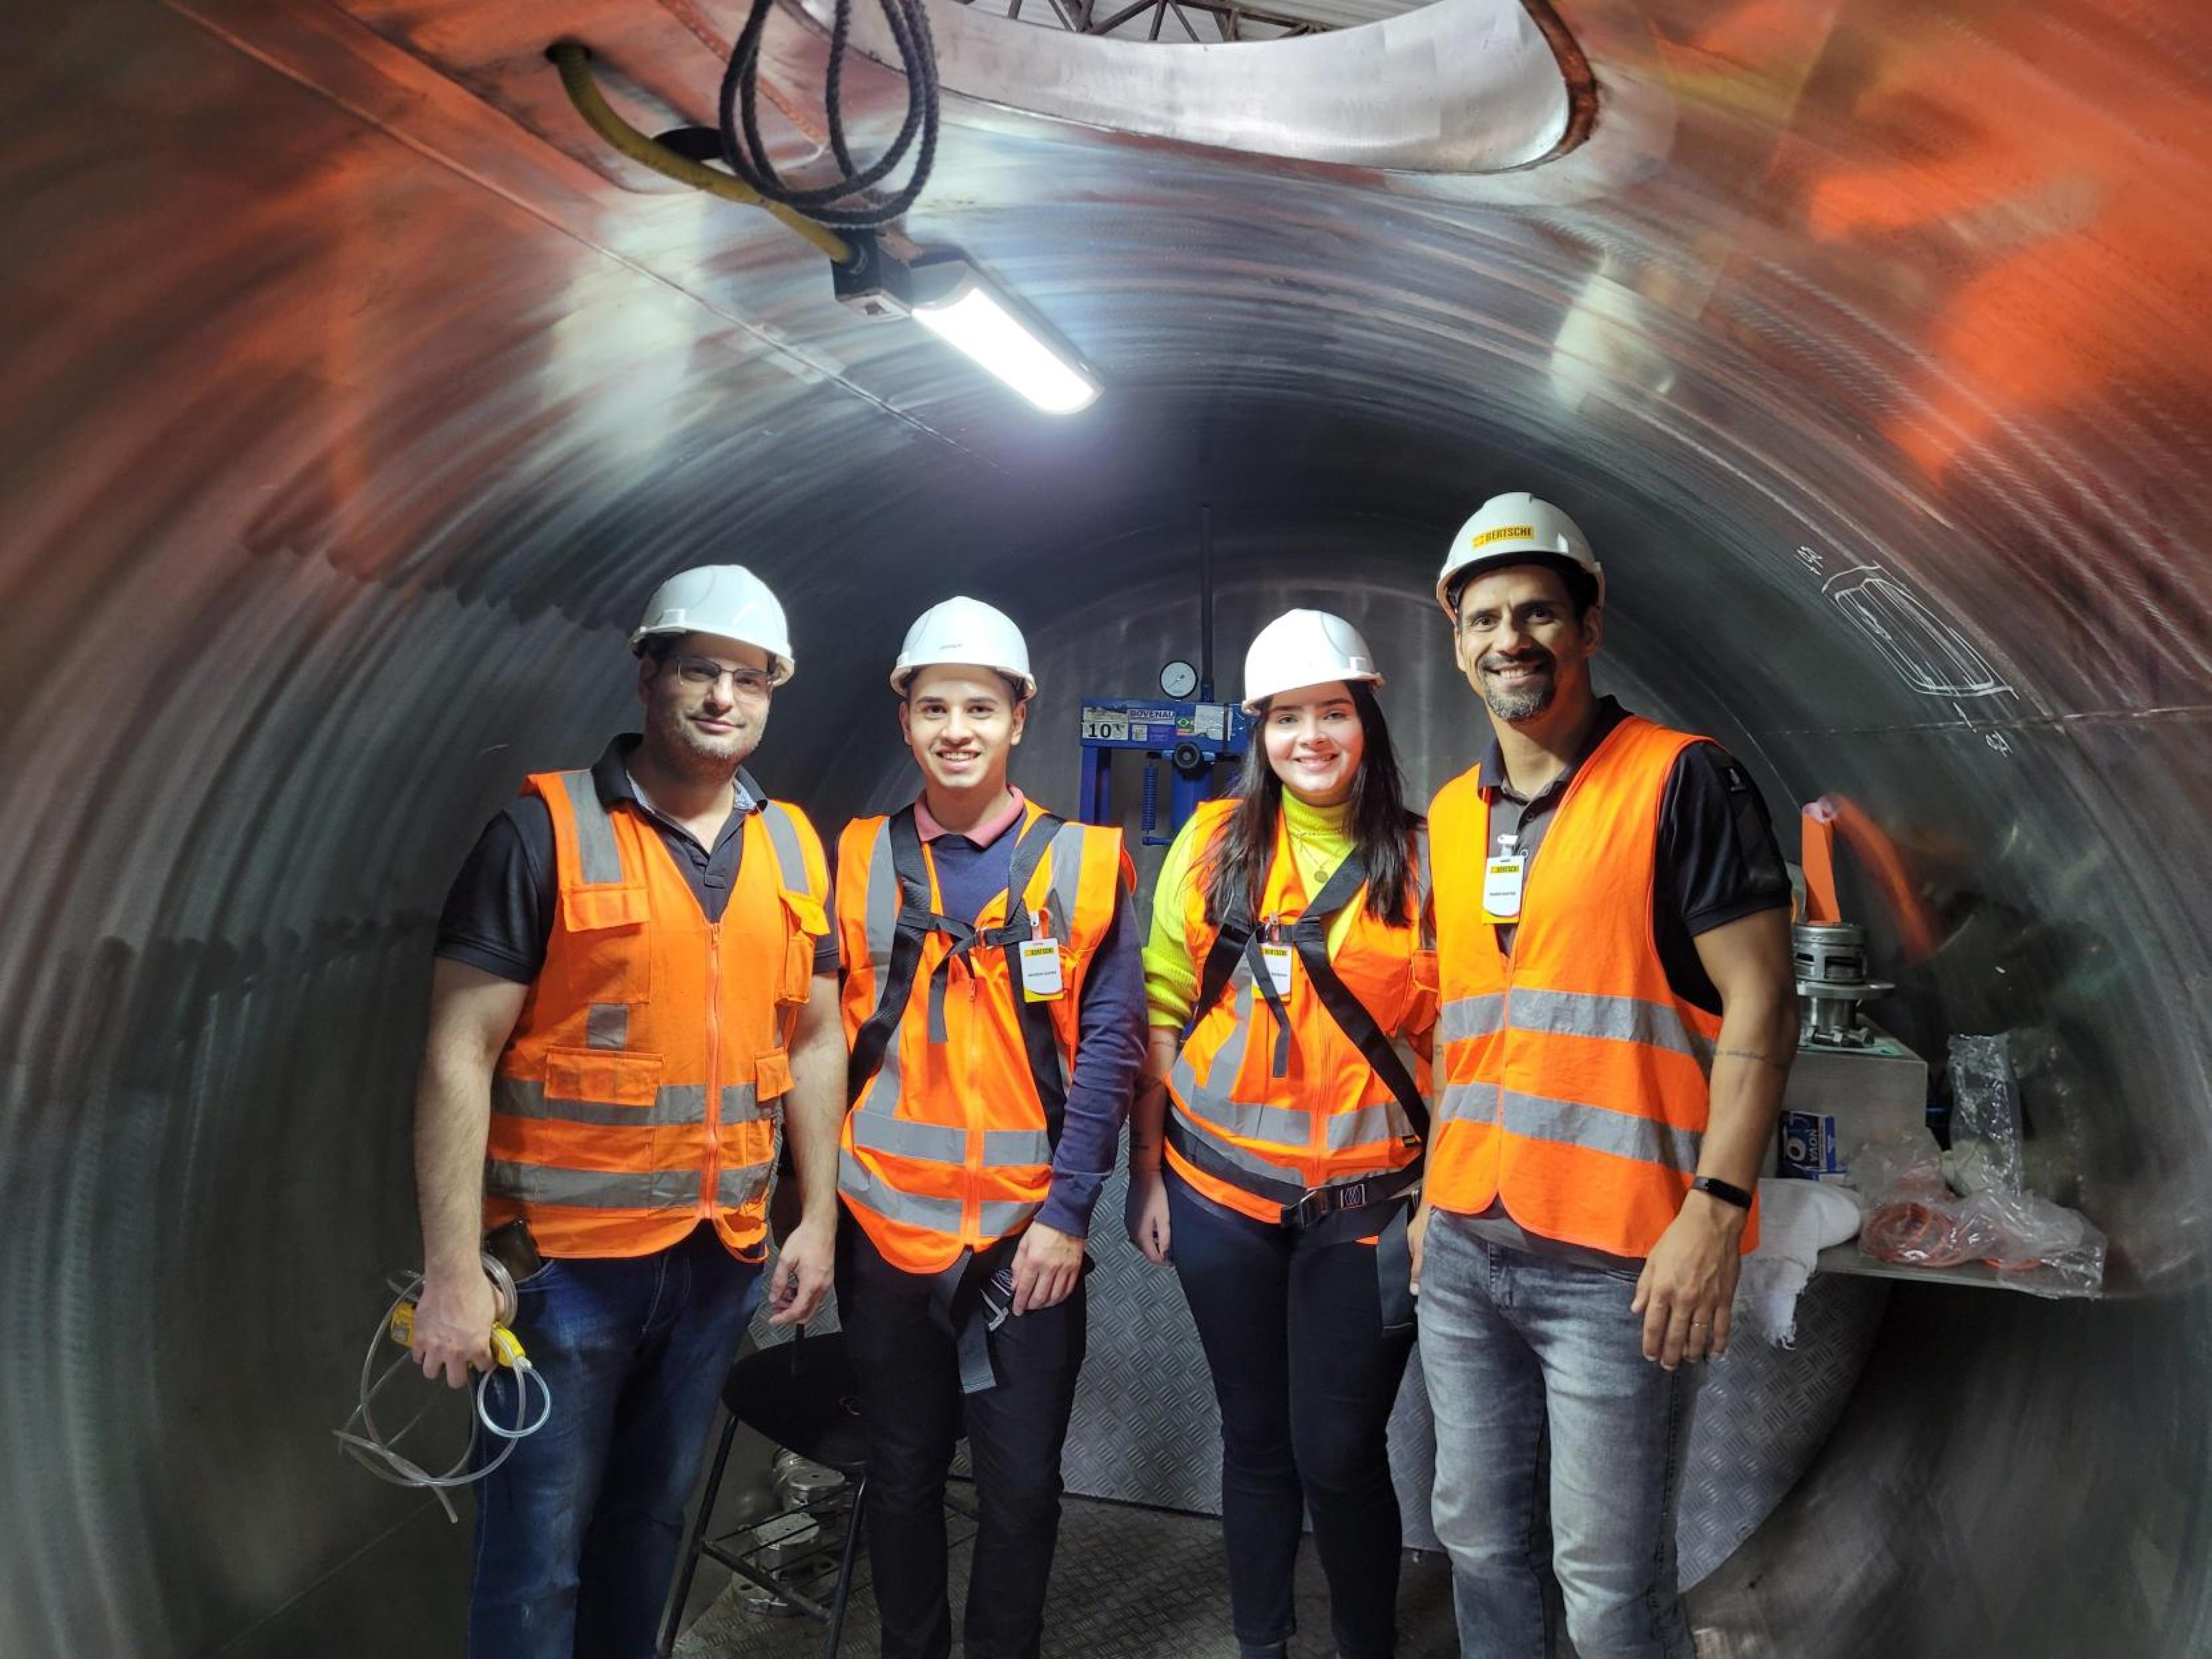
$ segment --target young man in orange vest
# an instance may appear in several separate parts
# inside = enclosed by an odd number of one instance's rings
[[[644,733],[615,739],[590,769],[538,774],[487,829],[453,884],[438,933],[428,1041],[416,1104],[416,1155],[426,1265],[412,1349],[428,1375],[464,1387],[471,1367],[489,1370],[495,1291],[478,1260],[485,1228],[544,1265],[520,1276],[512,1325],[550,1394],[550,1416],[480,1485],[469,1650],[472,1656],[652,1656],[691,1490],[720,1389],[757,1301],[781,1119],[803,1188],[804,1218],[782,1245],[771,1294],[777,1324],[810,1318],[830,1284],[836,1244],[835,1158],[844,1053],[836,1022],[834,933],[825,863],[817,834],[797,807],[768,799],[742,767],[765,731],[773,692],[794,667],[781,609],[766,587],[740,566],[687,570],[662,586],[633,638]],[[489,1385],[493,1420],[514,1420],[514,1379],[503,1370]]]
[[[1061,821],[1007,785],[1007,766],[1036,688],[1022,635],[994,607],[961,597],[931,608],[911,628],[891,676],[902,735],[923,775],[921,796],[897,813],[853,822],[840,837],[838,879],[845,1030],[853,1049],[838,1187],[849,1216],[838,1240],[837,1296],[869,1443],[865,1526],[886,1659],[943,1659],[951,1644],[943,1494],[964,1418],[980,1510],[963,1632],[967,1659],[1036,1659],[1059,1515],[1060,1455],[1085,1350],[1084,1243],[1142,1058],[1146,1010],[1137,934],[1128,912],[1133,875],[1118,830]]]
[[[1471,1659],[1542,1659],[1553,1648],[1545,1579],[1553,1575],[1582,1659],[1688,1659],[1693,1650],[1674,1576],[1675,1494],[1697,1362],[1725,1352],[1741,1254],[1753,1243],[1753,1198],[1797,1034],[1787,932],[1791,892],[1764,805],[1739,767],[1714,744],[1653,724],[1594,694],[1589,671],[1603,635],[1603,574],[1578,528],[1551,503],[1515,493],[1487,501],[1455,539],[1437,584],[1460,666],[1486,704],[1494,739],[1486,759],[1438,793],[1429,818],[1442,999],[1437,1030],[1438,1100],[1414,1253],[1423,1366],[1437,1425],[1434,1526],[1451,1556],[1462,1652]],[[1536,1487],[1548,1443],[1549,1494]]]

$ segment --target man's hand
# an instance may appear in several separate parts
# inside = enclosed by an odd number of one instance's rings
[[[802,1325],[811,1322],[818,1311],[834,1278],[836,1220],[834,1214],[822,1218],[804,1220],[785,1238],[778,1252],[770,1285],[771,1326]]]
[[[1739,1244],[1747,1213],[1703,1193],[1692,1192],[1651,1252],[1638,1279],[1631,1311],[1644,1316],[1643,1354],[1672,1371],[1686,1360],[1692,1363],[1726,1353],[1732,1305],[1741,1265]]]
[[[1407,1240],[1410,1259],[1409,1285],[1414,1295],[1418,1295],[1422,1265],[1424,1241],[1431,1211],[1425,1192],[1407,1226]]]
[[[489,1336],[498,1306],[493,1285],[478,1264],[473,1262],[452,1273],[427,1273],[417,1302],[410,1351],[429,1380],[436,1380],[443,1373],[452,1389],[465,1387],[471,1366],[489,1372],[494,1364]]]
[[[1084,1239],[1033,1222],[1021,1236],[1016,1252],[1012,1268],[1014,1292],[1011,1312],[1015,1316],[1058,1304],[1070,1295],[1080,1279],[1084,1254]]]
[[[1130,1240],[1147,1259],[1158,1267],[1170,1264],[1170,1221],[1163,1173],[1158,1169],[1131,1170],[1125,1204],[1125,1221]]]

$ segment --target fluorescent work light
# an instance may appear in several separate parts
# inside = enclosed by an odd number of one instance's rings
[[[870,316],[909,315],[1046,413],[1059,415],[1079,412],[1097,399],[1101,386],[1071,348],[1017,301],[1003,294],[957,252],[928,252],[908,264],[872,246],[860,268],[851,272],[833,267],[840,301]]]
[[[1098,397],[1100,386],[1080,368],[1060,357],[970,270],[950,298],[915,304],[914,318],[1010,386],[1038,409],[1051,414],[1076,413]]]

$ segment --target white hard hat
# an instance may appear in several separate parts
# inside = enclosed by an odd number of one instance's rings
[[[1013,621],[991,605],[968,597],[954,597],[931,606],[910,626],[889,679],[893,690],[902,696],[914,672],[925,666],[953,664],[984,666],[1021,684],[1023,698],[1033,696],[1036,690],[1024,639]]]
[[[1288,690],[1338,681],[1365,681],[1378,686],[1383,682],[1366,641],[1358,629],[1339,616],[1315,610],[1294,608],[1267,624],[1255,638],[1246,654],[1243,709],[1255,714],[1267,697]]]
[[[1462,526],[1450,544],[1437,583],[1437,601],[1450,615],[1450,589],[1484,566],[1527,561],[1529,556],[1565,558],[1587,572],[1597,585],[1599,601],[1603,603],[1605,577],[1585,536],[1566,514],[1555,506],[1526,492],[1510,492],[1492,496]]]
[[[770,659],[771,684],[781,685],[791,678],[795,669],[784,611],[769,589],[744,566],[714,564],[683,571],[665,580],[653,593],[629,642],[633,652],[641,653],[645,642],[653,636],[697,632],[728,638],[765,652]]]

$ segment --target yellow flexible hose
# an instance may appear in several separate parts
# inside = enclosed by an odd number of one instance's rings
[[[644,166],[696,189],[738,204],[762,207],[840,265],[851,265],[856,258],[854,247],[844,239],[783,204],[767,201],[737,178],[671,151],[626,122],[608,104],[592,76],[589,49],[571,40],[553,45],[548,54],[558,70],[566,92],[581,118],[614,149]]]

